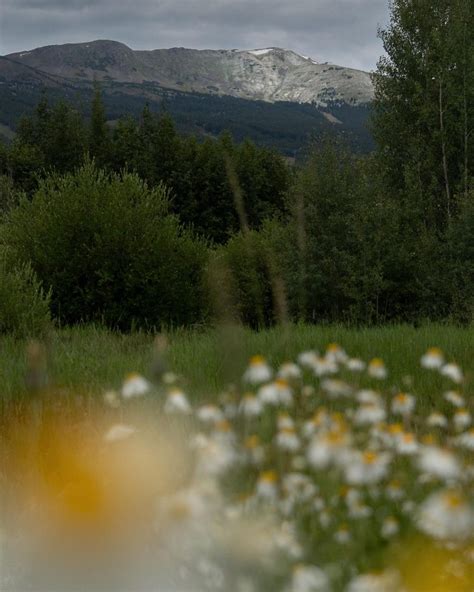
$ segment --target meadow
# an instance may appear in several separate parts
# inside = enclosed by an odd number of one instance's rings
[[[399,325],[357,329],[338,325],[321,326],[301,325],[281,326],[258,332],[237,325],[206,330],[182,330],[168,333],[167,363],[170,370],[183,377],[190,394],[194,400],[213,398],[230,383],[237,381],[251,355],[262,354],[274,365],[295,358],[302,350],[315,349],[323,352],[329,343],[337,342],[352,355],[368,360],[381,356],[389,365],[392,382],[401,386],[407,378],[416,379],[417,388],[430,402],[434,390],[439,386],[434,377],[420,371],[418,360],[429,347],[439,347],[462,367],[469,378],[474,372],[474,326],[462,327],[446,324],[428,324],[417,328],[407,325]],[[88,326],[57,330],[44,343],[48,358],[48,372],[51,383],[67,391],[98,396],[106,389],[119,387],[124,377],[132,371],[149,376],[153,358],[153,336],[145,333],[123,334],[95,326]],[[26,395],[25,376],[27,365],[27,341],[3,335],[0,339],[0,375],[2,379],[2,402],[9,402]]]
[[[240,326],[223,326],[212,329],[172,331],[166,335],[122,334],[93,326],[56,330],[42,344],[3,336],[1,342],[2,428],[1,470],[2,504],[0,589],[9,591],[137,590],[273,592],[471,592],[474,581],[473,449],[473,328],[441,325],[350,328],[339,326],[284,325],[256,333]]]

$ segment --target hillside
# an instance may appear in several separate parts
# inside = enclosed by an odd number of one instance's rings
[[[345,136],[356,150],[369,151],[372,145],[366,122],[373,91],[369,74],[329,64],[321,64],[312,59],[288,50],[273,48],[258,50],[197,50],[177,48],[167,50],[135,51],[120,43],[109,41],[97,41],[89,43],[49,46],[0,58],[0,123],[13,131],[22,114],[31,110],[45,91],[52,102],[64,98],[87,112],[94,81],[100,81],[109,120],[115,120],[123,115],[138,116],[146,101],[156,110],[166,107],[182,131],[204,135],[215,135],[229,128],[236,138],[250,137],[259,143],[274,146],[286,154],[293,155],[305,145],[309,138],[328,133]]]

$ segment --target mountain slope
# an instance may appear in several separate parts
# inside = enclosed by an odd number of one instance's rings
[[[26,52],[10,54],[9,59],[54,75],[75,80],[94,80],[128,83],[156,83],[165,88],[197,93],[224,95],[253,100],[311,103],[324,107],[333,102],[341,102],[353,105],[367,104],[374,96],[369,73],[330,64],[321,64],[312,59],[289,50],[274,48],[255,50],[198,50],[181,48],[135,51],[121,43],[110,41],[94,41],[89,43],[49,46]]]
[[[356,151],[366,152],[372,149],[372,142],[366,123],[370,108],[368,101],[372,92],[368,75],[360,72],[352,78],[349,70],[326,64],[316,64],[313,60],[286,50],[271,49],[244,51],[202,51],[179,49],[139,52],[117,42],[99,41],[92,43],[45,47],[0,58],[0,125],[4,126],[1,135],[10,138],[21,116],[30,112],[45,93],[51,103],[64,99],[88,115],[95,79],[100,82],[108,119],[112,122],[125,115],[138,117],[147,102],[156,112],[164,108],[173,116],[180,131],[200,136],[215,135],[226,129],[230,130],[237,141],[247,137],[260,144],[274,147],[291,157],[300,152],[309,140],[330,134],[344,137]],[[304,79],[319,76],[317,85]]]

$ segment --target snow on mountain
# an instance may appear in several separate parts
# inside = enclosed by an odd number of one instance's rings
[[[45,47],[30,51],[11,55],[7,57],[51,74],[77,80],[99,80],[139,84],[154,83],[166,88],[208,94],[227,95],[239,98],[272,102],[283,101],[314,104],[324,107],[332,103],[345,103],[358,106],[368,103],[373,99],[373,88],[370,75],[366,72],[326,63],[320,63],[313,59],[290,50],[275,47],[245,50],[198,50],[182,48],[162,49],[147,51],[134,51],[122,43],[110,41],[94,41],[87,43]]]

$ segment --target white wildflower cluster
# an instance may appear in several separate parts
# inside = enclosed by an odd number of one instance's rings
[[[408,592],[405,569],[388,552],[385,565],[375,549],[402,549],[410,540],[421,540],[426,548],[450,554],[450,561],[439,561],[442,581],[452,582],[450,571],[472,574],[474,567],[474,449],[473,402],[465,374],[436,347],[421,356],[421,371],[439,383],[442,392],[419,395],[414,378],[391,386],[389,364],[377,357],[366,361],[349,355],[340,345],[332,343],[322,354],[312,348],[274,368],[262,354],[251,358],[238,387],[234,385],[217,398],[196,404],[178,376],[167,373],[157,386],[139,374],[128,375],[119,391],[104,394],[108,421],[100,437],[99,463],[112,458],[113,468],[106,471],[108,491],[115,495],[116,474],[124,493],[123,509],[134,499],[133,516],[142,513],[142,522],[153,526],[153,535],[145,538],[152,565],[160,572],[159,588],[173,590],[280,590],[284,592]],[[152,438],[147,431],[157,421],[156,433]],[[443,589],[433,580],[426,589]]]

